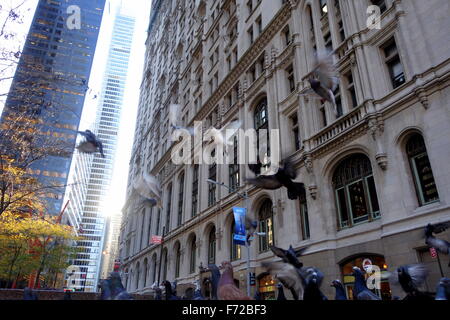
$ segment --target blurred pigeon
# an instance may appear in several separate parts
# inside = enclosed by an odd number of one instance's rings
[[[132,181],[132,189],[130,197],[127,200],[125,204],[124,209],[128,208],[132,203],[137,203],[138,211],[144,207],[150,207],[157,206],[158,208],[162,208],[161,189],[159,182],[155,177],[149,174],[144,170],[143,174],[136,179]]]
[[[23,292],[23,300],[39,300],[37,295],[31,288],[27,287],[26,287]]]
[[[110,279],[103,279],[102,281],[101,279],[99,284],[100,290],[100,300],[111,300],[112,298],[112,294],[110,286]]]
[[[435,300],[450,300],[450,278],[442,277],[444,278],[441,278],[436,289],[436,293]]]
[[[296,250],[295,251],[291,244],[288,250],[286,250],[282,249],[275,246],[270,246],[271,251],[277,256],[281,258],[282,258],[283,262],[288,263],[292,265],[296,268],[300,268],[303,267],[303,263],[298,260],[298,257],[302,255],[306,250],[309,247],[304,247]]]
[[[180,298],[176,296],[173,292],[172,285],[170,282],[170,281],[165,280],[162,284],[164,285],[165,289],[165,300],[181,300]]]
[[[172,128],[176,130],[186,130],[191,134],[189,135],[194,135],[194,127],[184,127],[179,125],[181,117],[181,105],[177,104],[171,104],[169,107],[169,121]]]
[[[353,295],[355,300],[382,300],[379,296],[375,294],[367,288],[366,281],[361,270],[357,266],[353,267],[353,275],[355,279],[353,290]]]
[[[109,284],[113,300],[134,300],[132,296],[128,293],[122,283],[120,275],[118,272],[113,272],[110,274],[109,281],[110,279]]]
[[[157,282],[154,282],[152,286],[151,285],[151,289],[155,290],[154,291],[154,299],[157,300],[162,300],[162,289],[158,286]]]
[[[196,280],[195,283],[196,288],[194,292],[193,299],[194,300],[205,300],[204,296],[203,296],[201,291],[200,280]]]
[[[210,264],[209,263],[208,268],[211,273],[211,295],[213,300],[218,300],[218,286],[221,276],[221,274],[219,268],[214,264]]]
[[[276,300],[280,301],[287,300],[287,298],[285,296],[283,286],[283,285],[279,283],[276,285],[278,293],[277,298]]]
[[[339,79],[337,71],[334,65],[334,55],[331,53],[319,52],[316,57],[316,65],[312,72],[308,80],[310,84],[311,88],[305,91],[302,95],[308,95],[313,97],[320,98],[322,102],[327,101],[331,103],[334,109],[336,116],[338,115],[337,106],[335,100],[334,93],[339,83]]]
[[[303,300],[304,290],[304,283],[303,279],[300,274],[298,269],[297,269],[292,265],[288,263],[280,261],[275,262],[262,262],[262,266],[287,289],[290,290],[294,300]]]
[[[96,135],[92,132],[89,130],[85,130],[87,131],[79,131],[77,132],[86,138],[86,140],[85,141],[80,143],[77,147],[77,149],[81,152],[90,154],[98,151],[104,159],[105,157],[103,150],[103,145],[101,141],[97,139]]]
[[[347,297],[345,289],[341,281],[336,279],[337,280],[333,280],[331,286],[335,288],[336,292],[335,296],[335,300],[347,300]]]
[[[218,294],[219,300],[253,300],[252,298],[245,295],[234,283],[233,268],[230,262],[226,261],[227,262],[222,262],[222,266],[224,270],[219,281],[218,286]]]
[[[428,224],[425,228],[425,242],[428,246],[433,248],[435,249],[441,253],[448,255],[450,255],[450,244],[448,241],[434,237],[433,233],[440,233],[444,231],[450,227],[450,222],[445,222],[447,223],[442,223],[431,225],[433,224]],[[450,258],[449,261],[448,265],[450,268]]]
[[[280,188],[284,186],[287,188],[288,198],[292,200],[298,199],[299,196],[305,193],[305,188],[303,183],[298,183],[293,181],[297,176],[295,168],[293,164],[290,160],[283,160],[283,167],[279,168],[276,174],[272,175],[260,175],[255,178],[247,178],[246,182],[260,188],[270,190],[275,190]],[[250,170],[254,170],[254,173],[261,172],[257,165],[249,166]]]
[[[303,276],[305,285],[304,290],[303,301],[321,301],[328,300],[326,296],[321,292],[320,287],[322,283],[324,276],[322,272],[316,268],[310,267],[304,269],[307,269],[303,271],[305,275]]]
[[[389,278],[390,282],[395,285],[398,284],[402,287],[403,291],[407,294],[404,300],[421,300],[429,298],[429,296],[421,292],[419,288],[425,281],[428,275],[428,271],[426,267],[422,264],[412,264],[408,265],[399,266],[396,271]]]

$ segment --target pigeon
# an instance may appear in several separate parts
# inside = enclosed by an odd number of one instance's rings
[[[23,300],[39,300],[37,295],[31,288],[27,287],[26,287],[23,292]]]
[[[162,300],[162,289],[158,286],[157,282],[154,282],[152,286],[151,285],[151,289],[153,289],[155,294],[154,297],[155,300]]]
[[[164,280],[162,284],[164,285],[165,289],[165,300],[181,300],[180,298],[175,295],[172,288],[172,283],[171,285],[170,281]]]
[[[283,285],[279,283],[276,285],[278,293],[277,298],[276,300],[281,301],[287,300],[287,298],[285,296],[283,286]]]
[[[389,278],[393,285],[399,284],[402,288],[406,295],[405,300],[426,300],[431,298],[419,290],[419,288],[425,281],[428,275],[428,271],[426,267],[422,264],[411,264],[409,265],[404,265],[397,268],[396,272],[393,273]]]
[[[436,293],[435,300],[450,300],[450,278],[442,277],[444,278],[441,278],[436,289]]]
[[[208,267],[208,269],[211,273],[211,280],[210,278],[211,284],[211,294],[212,300],[218,300],[218,286],[221,276],[219,269],[215,264],[209,264]]]
[[[353,291],[354,300],[380,300],[382,299],[367,288],[366,281],[361,270],[357,266],[353,267],[353,275],[355,279]]]
[[[335,288],[336,292],[335,296],[335,300],[347,300],[347,297],[345,289],[341,281],[336,279],[332,281],[331,286]]]
[[[297,174],[292,162],[288,160],[284,160],[284,166],[279,168],[276,174],[272,175],[259,175],[255,178],[247,178],[246,182],[255,186],[263,189],[274,190],[278,189],[284,186],[287,188],[288,198],[292,200],[298,199],[299,196],[305,193],[305,187],[303,183],[292,182],[292,180],[296,178]],[[250,170],[255,169],[255,166],[249,166]],[[260,169],[256,169],[254,173],[260,172]]]
[[[101,280],[99,284],[100,290],[100,300],[110,300],[112,299],[112,295],[110,287],[110,279],[103,279],[105,280]]]
[[[296,300],[303,300],[304,288],[304,283],[303,279],[300,274],[298,269],[296,269],[293,265],[280,261],[275,262],[262,262],[262,267],[264,268],[286,288],[290,291],[295,301]]]
[[[85,141],[80,143],[77,147],[77,149],[81,152],[90,154],[98,151],[104,159],[105,157],[103,149],[103,145],[101,141],[97,139],[96,135],[92,132],[89,130],[85,130],[87,131],[79,131],[77,132],[86,138],[86,140]]]
[[[339,79],[337,71],[334,65],[334,55],[331,53],[319,52],[316,57],[316,65],[311,73],[311,75],[308,80],[310,84],[311,88],[307,90],[300,95],[308,95],[317,98],[321,99],[322,102],[327,101],[331,103],[334,109],[336,116],[338,115],[337,106],[335,100],[334,93],[339,83]]]
[[[200,281],[198,280],[196,280],[195,283],[196,288],[194,292],[193,299],[194,300],[205,300],[204,296],[202,294],[201,290]]]
[[[286,250],[282,249],[275,246],[270,246],[271,251],[277,256],[281,258],[282,258],[283,262],[288,263],[292,265],[296,268],[300,268],[303,267],[303,263],[298,260],[298,257],[304,253],[308,247],[304,247],[297,250],[294,250],[294,249],[291,244],[288,250]]]
[[[112,300],[134,300],[132,296],[126,291],[124,286],[123,285],[120,276],[121,275],[117,272],[113,272],[110,274],[109,281],[109,285],[111,292],[112,296]]]
[[[169,121],[172,128],[176,130],[187,130],[192,137],[195,134],[194,127],[184,127],[180,125],[179,124],[181,117],[181,105],[177,104],[171,104],[169,107]]]
[[[448,228],[450,227],[450,222],[445,222],[447,223],[442,223],[431,225],[433,224],[428,224],[425,228],[425,242],[428,246],[433,248],[440,252],[441,253],[448,255],[450,255],[450,243],[447,241],[443,239],[436,238],[433,234],[434,233],[440,233],[444,231]],[[450,268],[450,258],[449,261],[448,265]]]
[[[310,267],[302,272],[306,275],[303,276],[305,285],[304,286],[304,290],[303,301],[321,301],[328,300],[326,296],[321,292],[320,287],[324,277],[323,273],[316,268]]]
[[[132,203],[137,203],[137,207],[139,210],[145,207],[152,207],[157,206],[158,208],[162,208],[161,189],[160,185],[157,179],[153,176],[144,171],[137,179],[133,180],[132,185],[132,191],[130,196],[127,200],[125,204],[124,209],[128,208]]]
[[[234,141],[233,137],[242,125],[241,121],[235,120],[230,123],[221,129],[220,130],[213,127],[208,130],[205,134],[205,136],[209,136],[211,140],[207,141],[207,142],[222,146],[226,155],[229,147],[233,146]]]
[[[230,262],[226,261],[221,263],[224,270],[219,281],[218,286],[218,296],[219,300],[253,300],[252,298],[247,296],[243,293],[237,287],[234,282],[233,272],[233,268]]]

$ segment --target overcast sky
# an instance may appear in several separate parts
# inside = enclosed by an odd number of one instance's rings
[[[112,180],[111,191],[106,210],[106,214],[117,214],[123,206],[125,199],[125,195],[128,176],[128,168],[133,140],[137,109],[139,98],[139,90],[142,77],[145,52],[145,43],[152,0],[108,0],[111,4],[111,13],[107,4],[98,42],[89,84],[90,88],[101,88],[109,42],[111,35],[112,19],[114,8],[122,4],[122,13],[136,17],[136,28],[129,69],[128,82],[124,98],[124,103],[119,136],[117,155],[114,173]],[[22,48],[36,8],[38,0],[1,0],[0,22],[4,22],[4,15],[9,9],[23,3],[20,10],[22,16],[21,23],[14,23],[13,28],[16,37],[11,41],[0,40],[0,48],[11,48],[16,51]],[[87,97],[84,108],[87,113],[93,113],[98,106],[96,101]],[[10,86],[10,81],[0,81],[0,94],[7,92]],[[2,110],[5,98],[0,96],[0,114]],[[14,68],[9,72],[14,75]],[[82,126],[87,124],[83,121]]]

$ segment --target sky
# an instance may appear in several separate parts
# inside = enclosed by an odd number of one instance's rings
[[[142,78],[145,53],[145,44],[152,0],[107,0],[111,5],[112,10],[122,4],[122,13],[136,17],[136,28],[128,76],[128,82],[125,92],[123,109],[119,132],[116,162],[111,184],[111,191],[106,202],[105,215],[119,214],[125,201],[129,162],[131,155],[137,111],[139,100],[139,90]],[[1,0],[0,21],[4,22],[4,15],[8,10],[22,4],[20,8],[21,19],[20,23],[14,23],[10,29],[15,35],[14,39],[8,41],[0,40],[0,48],[12,48],[19,51],[23,46],[39,0]],[[101,87],[109,44],[112,19],[107,19],[108,5],[105,13],[101,28],[89,84],[90,88],[96,89]],[[94,114],[97,107],[97,101],[87,97],[84,108],[87,112],[83,116],[80,126],[89,125],[86,119],[93,119],[89,115]],[[5,96],[1,96],[2,93],[8,92],[11,82],[10,80],[1,80],[0,84],[0,114],[3,108]],[[8,75],[12,76],[15,70],[14,68],[8,68]]]

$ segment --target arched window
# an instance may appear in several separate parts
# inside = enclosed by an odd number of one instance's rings
[[[180,226],[182,223],[183,210],[184,198],[184,182],[185,178],[184,171],[181,175],[180,173],[179,183],[178,202],[178,209],[177,222],[177,226]]]
[[[144,275],[143,284],[144,289],[147,285],[147,281],[148,267],[148,259],[146,258],[144,259],[143,272],[143,277]]]
[[[179,278],[180,276],[181,257],[181,252],[180,243],[178,243],[176,247],[175,254],[175,278]]]
[[[155,253],[152,258],[152,275],[153,275],[152,279],[152,283],[155,283],[157,280],[157,257]]]
[[[165,229],[165,233],[168,233],[170,230],[170,220],[171,212],[172,194],[172,184],[170,184],[168,188],[168,195],[166,209],[166,218]]]
[[[306,193],[302,193],[299,198],[300,215],[302,234],[302,239],[305,240],[310,238],[310,231],[309,224],[308,209],[306,197]]]
[[[259,228],[260,232],[265,233],[265,235],[259,237],[259,251],[262,252],[269,250],[269,246],[274,245],[274,234],[273,219],[272,202],[270,199],[266,199],[260,207],[258,216],[259,220]]]
[[[241,259],[241,246],[237,244],[235,244],[233,239],[234,235],[235,227],[235,221],[234,218],[231,227],[231,234],[230,238],[231,242],[230,244],[231,252],[231,260],[233,261]]]
[[[135,289],[139,289],[139,285],[140,271],[140,263],[138,262],[136,266],[136,270],[135,285]]]
[[[406,150],[415,184],[416,191],[420,206],[422,206],[440,200],[435,182],[434,177],[423,137],[419,134],[415,133],[408,140],[406,144]]]
[[[214,227],[212,227],[209,233],[208,244],[208,264],[215,264],[216,256],[216,228]]]
[[[162,277],[163,280],[167,280],[168,262],[168,251],[166,247],[163,252],[163,265],[164,265]]]
[[[268,117],[267,98],[263,98],[258,104],[254,112],[254,120],[255,128],[257,132],[257,145],[258,151],[261,144],[266,144],[267,148],[267,157],[271,156],[270,155],[270,151],[269,130],[269,121]],[[260,141],[261,138],[259,132],[261,130],[266,130],[266,141]],[[260,160],[263,161],[263,159]]]
[[[196,242],[196,236],[193,236],[193,237],[190,244],[190,273],[194,273],[196,270],[196,253],[197,249]]]
[[[192,210],[191,214],[193,218],[197,213],[198,205],[198,195],[199,171],[199,165],[197,164],[195,164],[193,168],[192,190]]]
[[[380,211],[371,164],[367,156],[360,154],[355,154],[343,160],[336,169],[333,176],[333,185],[335,193],[339,224],[340,228],[344,228],[351,227],[356,224],[367,221],[371,221],[380,216]]]

